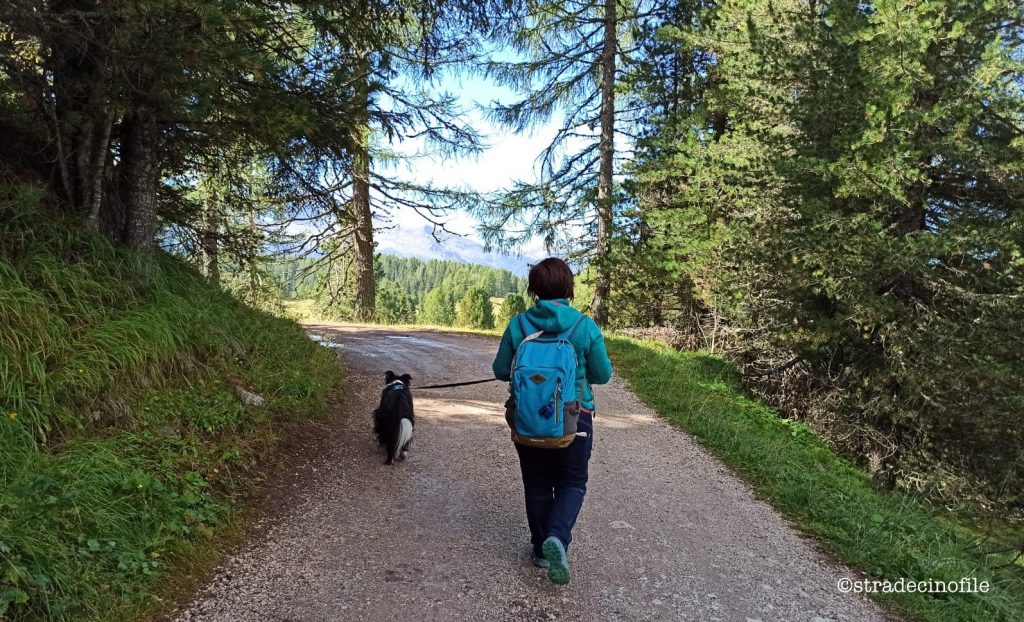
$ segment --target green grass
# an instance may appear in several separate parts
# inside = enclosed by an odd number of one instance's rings
[[[821,542],[835,557],[881,580],[905,579],[950,581],[972,576],[993,586],[988,594],[878,594],[878,599],[909,618],[933,621],[1015,621],[1024,619],[1024,584],[1021,568],[1012,566],[1010,555],[985,555],[992,544],[980,543],[971,533],[971,524],[960,524],[916,498],[901,494],[879,494],[863,471],[837,457],[801,423],[780,418],[770,409],[743,394],[735,368],[723,360],[700,352],[678,352],[664,345],[613,336],[607,342],[617,372],[626,379],[641,400],[671,422],[689,432],[749,482],[759,494]]]
[[[308,323],[317,323],[330,324],[334,323],[349,324],[356,324],[386,330],[404,330],[430,332],[458,333],[497,336],[501,335],[505,327],[503,326],[492,329],[480,329],[461,326],[451,326],[427,324],[379,324],[353,321],[341,322],[320,317],[316,310],[315,301],[311,299],[282,300],[283,311],[282,317]]]
[[[183,263],[163,253],[144,256],[116,248],[82,231],[80,223],[57,219],[40,207],[46,198],[32,186],[0,187],[0,620],[128,620],[152,608],[169,584],[181,581],[177,571],[194,566],[231,526],[240,497],[252,489],[261,457],[273,449],[279,422],[326,416],[330,396],[340,385],[340,370],[330,352],[313,344],[295,323],[246,308],[209,284]],[[265,407],[246,407],[234,396],[236,387],[245,387],[267,398]]]
[[[282,300],[283,317],[299,321],[302,320],[319,320],[314,299],[297,299],[295,300]]]

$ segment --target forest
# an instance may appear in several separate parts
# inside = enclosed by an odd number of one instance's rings
[[[1018,508],[1024,473],[1024,439],[1015,418],[1024,405],[1020,339],[1022,278],[1022,14],[1018,2],[595,1],[521,2],[316,1],[276,5],[257,2],[16,2],[8,3],[0,27],[0,98],[5,176],[45,185],[57,210],[129,249],[161,248],[189,259],[211,279],[252,300],[272,282],[268,266],[282,256],[309,260],[335,275],[331,289],[345,288],[352,318],[373,319],[380,285],[385,298],[394,293],[375,264],[373,229],[404,208],[441,227],[452,212],[468,210],[493,248],[511,248],[533,234],[585,271],[587,300],[577,300],[604,327],[667,326],[689,345],[724,352],[742,364],[749,386],[790,415],[806,420],[849,455],[869,466],[882,484],[953,498],[977,495]],[[554,118],[559,128],[538,161],[538,177],[492,193],[409,182],[387,164],[403,157],[394,146],[415,136],[437,154],[471,154],[482,149],[482,138],[451,94],[436,87],[438,77],[461,72],[485,76],[515,93],[516,101],[484,102],[492,122],[521,132]]]
[[[514,252],[535,237],[579,271],[575,303],[605,329],[660,337],[679,349],[707,351],[735,362],[744,387],[869,473],[878,490],[916,494],[942,507],[1014,521],[1024,515],[1024,13],[1020,0],[564,0],[288,0],[6,0],[0,10],[0,358],[0,440],[18,438],[19,456],[119,418],[118,400],[78,401],[82,385],[108,389],[132,366],[150,366],[137,382],[157,382],[162,369],[211,369],[203,358],[213,352],[230,368],[246,358],[229,354],[246,336],[187,301],[212,300],[210,309],[235,309],[222,291],[249,308],[276,311],[286,299],[314,299],[324,317],[390,324],[422,323],[492,329],[529,304],[523,277],[453,262],[402,259],[376,253],[375,236],[398,219],[415,216],[441,232],[456,213],[472,215],[489,249]],[[415,181],[402,173],[417,162],[401,145],[414,143],[439,158],[474,157],[488,146],[474,115],[518,134],[553,124],[552,138],[535,162],[536,176],[494,191]],[[179,356],[183,341],[169,332],[115,360],[98,355],[108,344],[128,344],[146,326],[194,317],[222,331]],[[0,575],[0,618],[50,579],[11,561],[12,574]],[[489,80],[512,95],[468,109],[445,85],[463,75]],[[39,478],[23,493],[41,503],[26,518],[63,501]],[[69,379],[74,358],[98,365],[79,386]],[[325,371],[312,388],[285,400],[324,399]],[[165,286],[177,305],[164,307],[145,297]],[[211,289],[185,284],[185,269],[201,274]],[[256,371],[272,386],[284,382],[269,365]],[[125,560],[133,572],[148,571],[146,556]],[[211,383],[209,405],[226,395]],[[111,333],[94,330],[112,317]],[[88,556],[92,541],[76,544]]]
[[[382,324],[424,324],[442,326],[458,325],[470,328],[495,329],[495,315],[506,320],[515,312],[527,308],[527,280],[506,270],[448,260],[424,260],[377,254],[374,259],[375,273],[375,293],[374,310],[370,320]],[[315,314],[321,318],[348,321],[356,319],[356,301],[351,285],[353,276],[347,271],[335,272],[312,259],[279,261],[269,268],[269,285],[255,303],[274,310],[287,301],[312,301]],[[503,299],[496,309],[490,300],[496,298]],[[461,304],[466,309],[460,317],[458,310]],[[474,313],[467,315],[472,306]]]

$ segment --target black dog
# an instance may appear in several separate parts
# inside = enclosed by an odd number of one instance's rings
[[[408,373],[398,376],[389,370],[385,375],[385,385],[382,391],[380,405],[374,412],[374,431],[381,445],[385,448],[387,457],[384,464],[392,464],[394,460],[404,457],[411,444],[414,424],[413,401],[410,388],[411,377]]]

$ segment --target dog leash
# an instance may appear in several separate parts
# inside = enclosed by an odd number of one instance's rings
[[[413,386],[413,390],[431,389],[455,387],[472,385],[497,381],[500,379],[494,378],[463,382],[444,384],[439,384],[423,386]]]

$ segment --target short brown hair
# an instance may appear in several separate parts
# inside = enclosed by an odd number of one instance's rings
[[[566,299],[574,298],[574,276],[571,269],[565,261],[555,257],[549,257],[530,268],[528,279],[528,292],[541,300]]]

